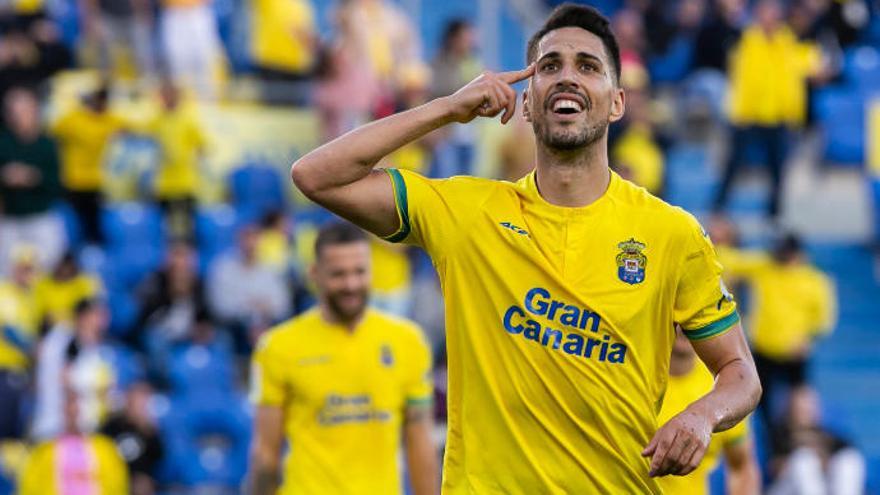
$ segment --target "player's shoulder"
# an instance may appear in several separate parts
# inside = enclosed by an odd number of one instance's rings
[[[500,192],[514,192],[515,184],[507,181],[466,175],[458,175],[445,178],[429,178],[412,171],[392,169],[392,175],[398,172],[405,181],[408,189],[417,182],[427,185],[446,196],[458,197],[466,200],[470,203],[478,202],[481,198],[487,198]]]
[[[415,341],[424,342],[424,335],[422,329],[417,323],[409,319],[378,310],[369,308],[367,316],[369,324],[385,334],[385,336],[393,340],[397,340],[409,342]]]
[[[296,348],[297,342],[308,337],[307,329],[320,321],[317,310],[311,309],[293,318],[287,320],[272,327],[263,333],[258,340],[256,348],[257,352],[274,353],[280,350]]]
[[[706,235],[699,222],[691,213],[678,206],[672,205],[651,193],[644,188],[618,176],[616,179],[618,183],[615,189],[615,201],[625,209],[630,209],[632,214],[637,217],[650,219],[651,224],[674,236],[689,236],[696,232]]]

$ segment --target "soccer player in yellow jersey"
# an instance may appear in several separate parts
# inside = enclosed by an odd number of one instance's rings
[[[662,493],[656,476],[690,473],[703,457],[712,432],[730,429],[753,409],[760,395],[760,386],[733,301],[724,288],[712,245],[693,216],[658,199],[608,170],[607,126],[623,117],[625,96],[619,85],[619,50],[607,20],[593,8],[568,4],[558,7],[529,42],[526,69],[503,73],[486,72],[452,95],[356,129],[300,158],[291,168],[293,182],[311,199],[386,239],[420,245],[432,256],[445,294],[448,359],[448,433],[443,488],[447,494]],[[533,125],[537,146],[534,170],[516,183],[465,177],[433,181],[408,171],[372,169],[388,153],[446,124],[500,115],[504,123],[514,115],[517,95],[511,84],[528,79],[522,98],[523,116]],[[715,378],[713,389],[661,426],[656,419],[668,379],[675,324],[680,325]]]
[[[251,495],[276,495],[282,439],[286,435],[289,446],[279,495],[330,494],[402,494],[397,458],[403,429],[409,477],[415,495],[435,494],[439,488],[437,453],[431,435],[431,354],[416,324],[366,308],[370,278],[370,247],[365,233],[351,224],[331,224],[320,231],[315,244],[316,260],[310,273],[320,295],[317,307],[269,331],[261,338],[253,358],[252,399],[257,407],[249,480]]]
[[[658,479],[665,493],[674,494],[709,495],[709,477],[722,455],[726,464],[726,492],[730,495],[752,495],[760,493],[761,483],[760,472],[751,439],[747,419],[728,430],[713,435],[703,460],[696,470],[685,476],[668,476]],[[713,382],[711,373],[698,361],[690,343],[681,331],[677,331],[670,364],[670,377],[663,404],[658,417],[661,422],[667,421],[710,390]]]

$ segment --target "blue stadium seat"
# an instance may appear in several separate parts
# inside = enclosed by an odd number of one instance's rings
[[[856,87],[861,91],[868,93],[875,92],[880,92],[880,50],[874,46],[866,45],[862,45],[847,49],[844,60],[844,76],[848,82]]]
[[[108,305],[110,313],[110,334],[119,338],[123,338],[133,331],[135,324],[140,313],[140,307],[137,301],[129,291],[121,290],[108,290]]]
[[[161,212],[157,206],[146,204],[132,202],[107,205],[102,212],[101,221],[101,227],[109,245],[114,247],[131,246],[137,246],[148,244],[163,243],[164,235]]]
[[[186,486],[215,487],[238,487],[246,471],[248,447],[250,440],[250,416],[247,404],[243,397],[229,393],[221,395],[206,395],[197,400],[175,400],[170,403],[170,410],[160,423],[162,435],[168,446],[168,460],[162,471],[167,481],[181,483]]]
[[[175,346],[170,350],[168,375],[173,395],[177,397],[193,398],[227,393],[234,388],[234,374],[233,365],[235,360],[233,354],[217,340],[209,345],[189,344]]]
[[[199,251],[200,270],[205,271],[215,257],[236,244],[236,232],[240,226],[239,217],[235,209],[228,204],[220,204],[199,209],[196,215],[195,224],[196,237]]]
[[[863,95],[856,88],[848,86],[837,86],[825,88],[816,92],[814,104],[816,115],[824,132],[825,146],[824,156],[827,161],[838,164],[862,166],[865,159],[865,101]]]
[[[123,390],[127,388],[133,383],[145,379],[146,375],[144,365],[142,361],[131,349],[124,345],[117,343],[108,346],[108,356],[117,374],[116,378],[117,386]]]
[[[229,189],[232,201],[241,216],[248,221],[256,221],[263,215],[274,210],[281,210],[285,207],[286,201],[282,179],[279,171],[271,165],[251,162],[234,170],[229,177]]]
[[[83,240],[83,236],[82,227],[77,216],[70,204],[65,201],[59,201],[54,208],[56,213],[59,215],[63,223],[68,243],[71,248],[77,248]]]

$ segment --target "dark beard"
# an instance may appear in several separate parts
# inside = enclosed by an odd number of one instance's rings
[[[552,133],[548,130],[542,121],[535,120],[533,123],[533,130],[539,142],[551,150],[566,151],[571,151],[591,145],[603,137],[607,131],[608,126],[608,122],[601,122],[592,126],[588,125],[574,132],[568,131],[564,131]]]
[[[340,320],[347,322],[351,322],[358,318],[361,313],[363,313],[367,303],[367,295],[363,294],[362,304],[357,309],[353,310],[346,309],[343,305],[338,302],[336,298],[331,296],[326,299],[327,304],[331,312]]]

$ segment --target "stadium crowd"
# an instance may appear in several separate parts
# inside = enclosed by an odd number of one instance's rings
[[[245,395],[249,358],[261,333],[309,307],[315,301],[308,275],[315,229],[332,216],[289,196],[289,181],[277,167],[245,163],[222,180],[226,193],[220,202],[203,200],[205,157],[217,143],[210,140],[198,109],[239,99],[314,114],[317,140],[324,142],[370,120],[450,94],[484,70],[474,19],[449,19],[428,59],[417,26],[397,3],[387,0],[335,1],[330,32],[321,32],[313,0],[254,0],[238,7],[248,14],[247,54],[229,41],[228,26],[211,0],[87,0],[79,3],[15,0],[0,5],[0,97],[3,119],[0,156],[0,493],[62,493],[46,483],[90,470],[97,493],[209,493],[237,493],[245,471],[251,419]],[[664,197],[667,151],[681,139],[725,142],[721,182],[704,223],[717,247],[728,286],[737,294],[748,293],[746,325],[765,392],[751,435],[764,451],[763,482],[769,493],[814,493],[803,486],[827,486],[831,493],[862,493],[866,461],[845,437],[824,427],[818,415],[820,401],[805,372],[815,343],[835,329],[835,282],[809,263],[799,237],[785,228],[781,198],[789,153],[803,141],[817,120],[811,102],[818,89],[843,77],[845,48],[862,43],[879,7],[864,0],[652,0],[603,1],[620,42],[627,107],[625,120],[611,128],[611,160],[617,173]],[[444,420],[444,335],[440,287],[425,254],[372,239],[372,302],[377,308],[415,320],[425,331],[434,351],[436,416]],[[479,173],[514,180],[531,170],[534,145],[529,124],[517,116],[489,150],[498,166],[489,171],[478,163],[482,129],[457,124],[397,151],[386,162],[434,177]],[[738,178],[749,161],[760,161],[769,181],[765,220],[775,234],[766,250],[742,249],[736,224],[725,213]],[[111,153],[118,142],[149,143],[155,160],[123,201],[108,195]],[[72,72],[90,74],[84,89],[67,105],[58,105],[59,81]],[[123,109],[132,102],[147,102],[149,117],[134,117]],[[81,455],[87,447],[97,452],[91,465]],[[53,464],[54,455],[67,459],[61,469]]]

